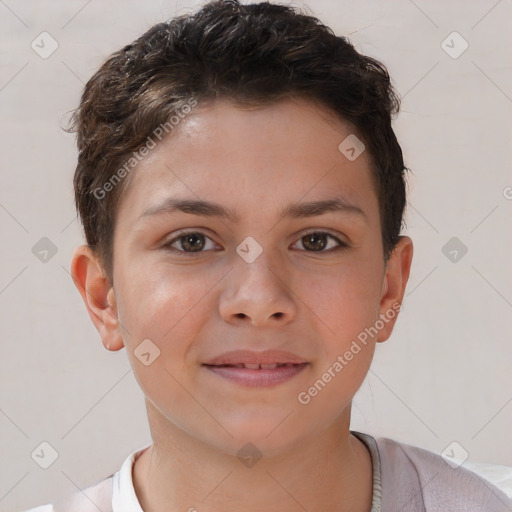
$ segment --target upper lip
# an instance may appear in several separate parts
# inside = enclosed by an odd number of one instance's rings
[[[206,365],[215,366],[226,365],[249,364],[298,364],[307,363],[306,360],[292,353],[278,350],[269,350],[258,352],[247,350],[238,350],[236,351],[228,352],[214,358],[204,363]]]

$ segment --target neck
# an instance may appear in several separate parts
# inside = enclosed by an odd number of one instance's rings
[[[156,408],[147,403],[150,425],[165,424],[165,428],[152,428],[153,443],[136,461],[133,470],[134,488],[143,510],[149,512],[172,510],[219,512],[227,509],[254,512],[264,510],[268,512],[291,512],[320,510],[366,512],[371,509],[372,493],[372,471],[371,458],[366,446],[349,432],[349,418],[342,418],[334,423],[318,437],[305,440],[282,453],[271,457],[264,456],[254,464],[245,464],[238,458],[189,436],[183,431],[162,418]]]

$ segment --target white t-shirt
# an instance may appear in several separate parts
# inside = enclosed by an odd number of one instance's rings
[[[451,466],[438,454],[386,438],[374,438],[367,434],[350,431],[368,446],[371,456],[373,471],[373,495],[371,512],[452,512],[512,512],[512,500],[501,490],[486,479],[460,466],[455,468]],[[134,489],[132,474],[132,469],[135,461],[151,444],[130,453],[119,471],[99,482],[73,494],[53,504],[49,504],[30,509],[26,512],[120,512],[143,512]],[[492,469],[501,468],[505,469],[498,475],[488,472],[499,483],[505,479],[512,480],[512,467],[484,465]]]

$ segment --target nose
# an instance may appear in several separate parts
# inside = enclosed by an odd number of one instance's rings
[[[230,272],[225,283],[225,287],[220,296],[219,308],[221,317],[227,322],[235,324],[246,323],[256,327],[273,326],[282,326],[292,321],[298,311],[297,298],[291,288],[286,274],[275,267],[270,268],[268,259],[262,255],[255,261],[249,264],[242,260],[236,263],[234,271]]]

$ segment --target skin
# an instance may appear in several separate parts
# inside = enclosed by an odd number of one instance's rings
[[[87,246],[79,246],[72,257],[72,276],[106,348],[113,351],[126,347],[133,372],[145,395],[153,444],[135,463],[133,473],[135,490],[144,511],[179,510],[221,511],[227,510],[295,512],[305,510],[370,511],[372,495],[372,465],[367,447],[349,432],[351,404],[369,369],[376,343],[388,340],[398,315],[394,316],[306,406],[298,402],[298,394],[311,387],[363,331],[403,299],[413,253],[411,239],[403,235],[386,265],[383,256],[378,203],[370,172],[370,155],[366,151],[350,162],[337,147],[355,129],[310,100],[294,98],[266,107],[241,109],[224,100],[196,107],[137,167],[118,207],[114,240],[114,286],[110,288],[99,261]],[[291,351],[311,363],[290,380],[270,388],[248,388],[219,377],[200,365],[209,359],[234,349]],[[169,196],[208,200],[237,211],[240,222],[175,211],[139,219],[143,211]],[[348,213],[330,212],[307,218],[282,218],[278,212],[290,203],[328,199],[340,197],[364,211],[364,216]],[[177,237],[184,228],[206,235],[201,252],[177,255],[163,245],[174,240],[174,249],[188,250]],[[323,251],[313,251],[304,236],[312,231],[331,233],[349,246],[334,252],[339,243],[328,237]],[[248,263],[237,254],[236,247],[250,235],[264,250],[254,262]],[[146,367],[133,352],[147,338],[160,349],[160,356]],[[251,469],[242,464],[236,454],[247,442],[254,444],[263,456]]]

